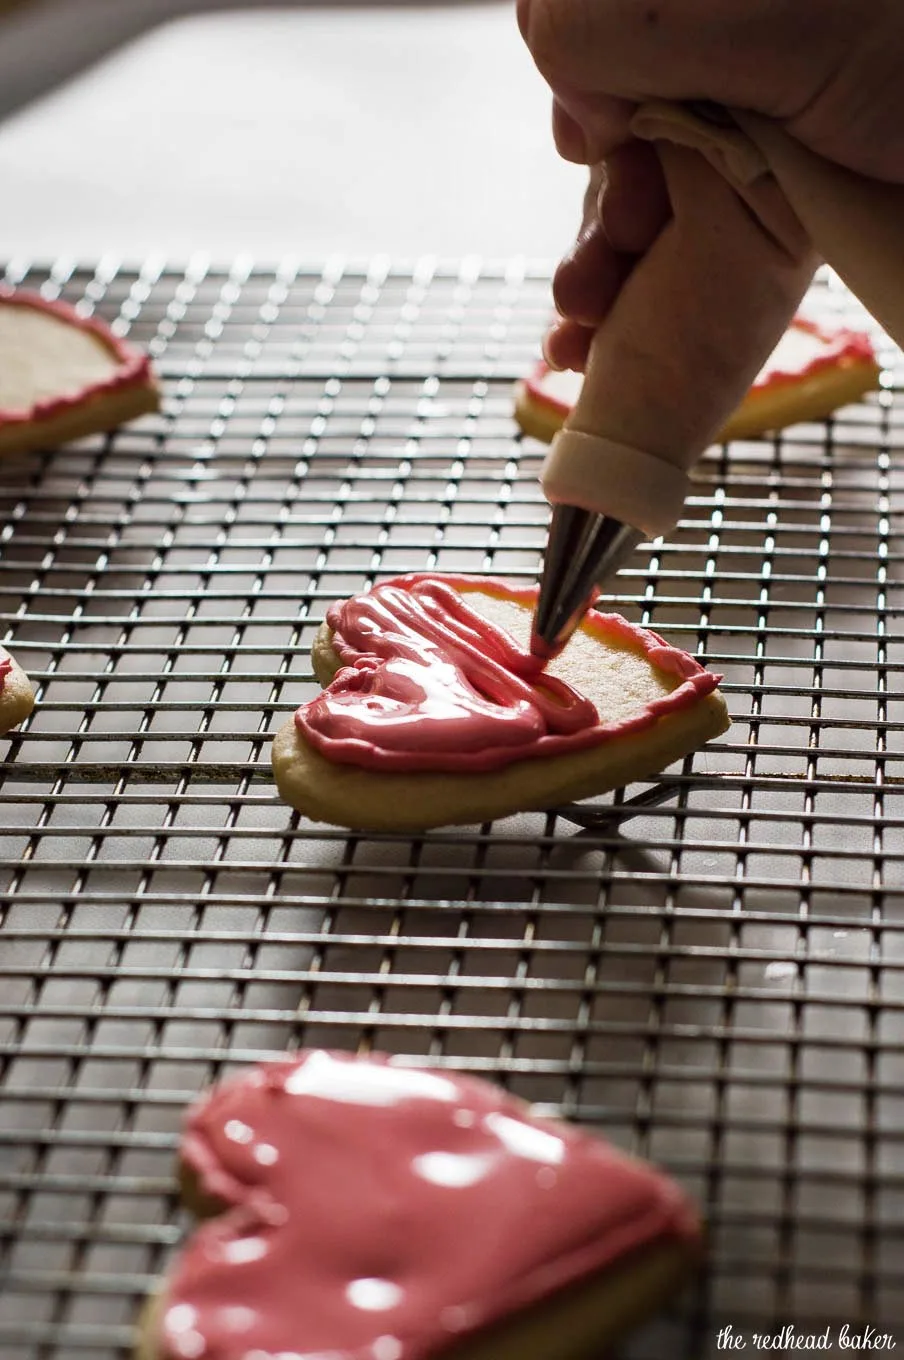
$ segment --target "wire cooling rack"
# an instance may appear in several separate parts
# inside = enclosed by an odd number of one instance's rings
[[[544,449],[515,432],[511,384],[533,360],[548,310],[548,278],[540,269],[374,261],[367,266],[187,268],[10,264],[6,277],[100,314],[151,352],[166,387],[165,411],[114,436],[5,463],[0,484],[0,606],[3,635],[39,687],[39,705],[0,763],[0,1231],[2,1360],[122,1360],[130,1354],[133,1319],[181,1234],[172,1163],[183,1106],[212,1078],[301,1044],[380,1049],[487,1075],[547,1109],[595,1125],[618,1144],[665,1164],[706,1208],[712,1268],[677,1311],[646,1329],[629,1353],[638,1360],[698,1359],[715,1351],[717,1332],[870,1324],[904,1339],[904,852],[900,518],[904,475],[904,412],[890,351],[884,392],[827,424],[709,454],[674,540],[641,549],[622,578],[617,606],[722,670],[735,724],[727,736],[664,776],[596,804],[419,837],[356,835],[307,824],[277,802],[269,772],[269,735],[314,688],[307,648],[328,603],[388,574],[429,568],[535,578],[546,524],[536,479]],[[824,279],[812,306],[848,316],[850,300]]]

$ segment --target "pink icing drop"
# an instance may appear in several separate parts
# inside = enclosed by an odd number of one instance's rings
[[[228,1211],[198,1227],[174,1267],[165,1295],[158,1347],[163,1360],[244,1360],[250,1355],[376,1360],[382,1353],[400,1360],[431,1360],[451,1344],[655,1243],[674,1241],[694,1251],[701,1235],[696,1215],[683,1193],[662,1175],[574,1127],[532,1117],[529,1107],[486,1082],[442,1072],[402,1067],[390,1058],[309,1051],[290,1061],[260,1067],[215,1089],[189,1116],[181,1155],[206,1193],[219,1199]]]
[[[77,329],[95,336],[109,353],[117,366],[108,378],[86,386],[75,392],[47,398],[28,408],[0,410],[0,426],[47,420],[98,397],[104,396],[128,386],[149,384],[152,380],[150,360],[114,334],[102,319],[81,317],[72,307],[60,300],[49,300],[27,290],[10,290],[0,285],[0,306],[22,307],[44,312]]]
[[[561,755],[590,748],[614,738],[645,729],[664,716],[693,704],[716,688],[721,677],[708,673],[690,656],[618,616],[589,611],[583,626],[600,641],[640,652],[654,668],[679,680],[673,691],[647,703],[628,719],[601,721],[593,705],[562,680],[542,673],[536,659],[467,604],[468,586],[531,606],[536,599],[537,588],[520,588],[481,578],[411,574],[377,586],[369,593],[332,606],[327,614],[334,649],[344,664],[326,690],[296,711],[295,724],[303,738],[330,761],[386,771],[480,772],[499,769],[521,759]]]

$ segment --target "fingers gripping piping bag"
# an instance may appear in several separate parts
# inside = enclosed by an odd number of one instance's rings
[[[904,341],[904,189],[871,182],[827,163],[789,138],[772,121],[742,112],[654,103],[640,107],[631,128],[638,137],[657,142],[672,205],[672,218],[623,289],[609,317],[593,339],[580,398],[549,453],[540,478],[554,508],[531,644],[534,654],[548,658],[562,649],[592,598],[644,538],[668,533],[678,520],[689,486],[688,472],[734,410],[782,334],[821,257],[831,264],[895,340]]]

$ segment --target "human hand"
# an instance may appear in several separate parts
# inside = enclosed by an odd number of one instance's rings
[[[553,298],[561,319],[552,327],[544,342],[544,355],[553,368],[583,371],[593,336],[606,317],[638,259],[650,249],[672,213],[669,194],[655,146],[637,141],[628,141],[612,150],[607,159],[592,167],[584,200],[582,221],[574,246],[561,262],[553,279]]]
[[[547,340],[547,356],[554,365],[582,368],[592,332],[601,323],[637,257],[644,254],[670,216],[655,155],[629,140],[628,124],[637,104],[649,98],[706,99],[753,110],[783,121],[787,131],[824,157],[875,178],[904,183],[904,87],[899,78],[904,50],[904,7],[892,0],[736,0],[728,10],[707,0],[519,0],[519,22],[533,57],[554,92],[553,125],[557,146],[565,158],[597,167],[591,179],[592,192],[577,245],[559,268],[553,292],[563,319]],[[598,199],[602,163],[607,162],[607,183]]]

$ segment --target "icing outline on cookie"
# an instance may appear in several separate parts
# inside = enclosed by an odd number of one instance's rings
[[[669,693],[645,702],[633,717],[602,722],[593,705],[562,679],[542,673],[535,657],[466,603],[467,591],[485,592],[532,608],[539,588],[510,586],[489,578],[411,573],[378,585],[369,592],[332,605],[327,613],[332,645],[343,665],[327,688],[295,712],[295,726],[304,740],[331,762],[384,771],[477,773],[501,769],[521,759],[567,755],[647,728],[663,717],[695,704],[716,689],[722,677],[707,671],[694,659],[653,632],[630,623],[618,615],[589,610],[581,628],[601,644],[640,653],[650,666],[679,681]]]

